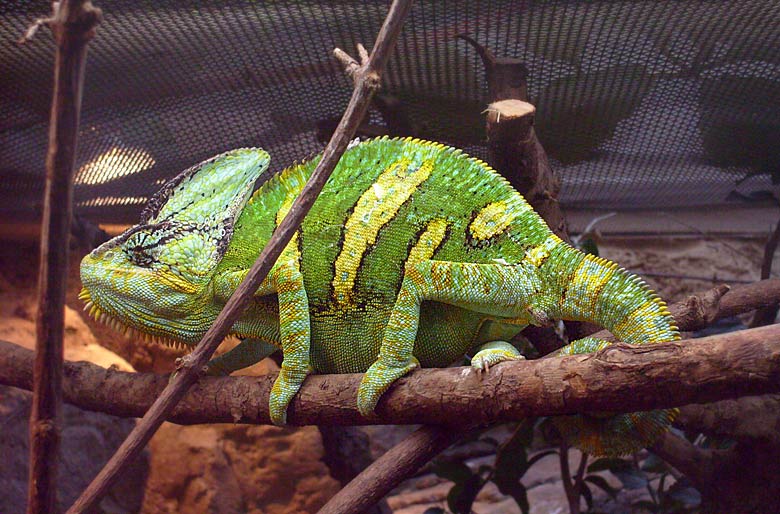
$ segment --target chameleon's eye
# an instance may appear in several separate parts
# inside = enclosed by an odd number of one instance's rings
[[[144,267],[150,267],[155,260],[152,253],[154,247],[147,244],[147,234],[139,232],[130,238],[125,245],[125,251],[131,263],[137,266]]]
[[[131,249],[130,260],[135,264],[139,266],[147,267],[151,265],[153,260],[145,251],[143,247],[139,245]]]

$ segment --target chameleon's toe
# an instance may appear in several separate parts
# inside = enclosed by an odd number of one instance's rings
[[[287,425],[287,408],[308,374],[308,370],[298,370],[284,367],[284,364],[271,390],[269,401],[269,415],[273,424],[279,426]]]
[[[506,361],[524,359],[523,355],[513,346],[510,343],[502,341],[492,341],[481,346],[479,351],[471,358],[471,366],[479,372],[488,372],[491,366]]]
[[[414,357],[412,357],[406,364],[397,366],[389,366],[378,360],[372,365],[364,375],[358,390],[358,399],[357,404],[359,412],[364,416],[369,416],[374,410],[382,394],[399,378],[403,376],[413,369],[420,366],[419,361]]]

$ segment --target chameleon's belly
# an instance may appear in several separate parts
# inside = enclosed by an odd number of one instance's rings
[[[317,373],[354,373],[366,371],[377,357],[388,318],[391,310],[391,306],[366,306],[368,307],[331,311],[314,311],[311,315],[311,364]],[[456,361],[469,350],[477,334],[483,315],[441,303],[425,301],[421,307],[420,324],[413,353],[423,367],[444,367]]]

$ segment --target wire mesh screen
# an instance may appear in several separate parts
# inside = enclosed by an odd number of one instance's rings
[[[721,2],[420,1],[416,1],[384,78],[383,97],[406,121],[405,127],[416,136],[446,142],[482,158],[487,158],[483,114],[487,93],[484,68],[474,49],[455,35],[466,34],[497,55],[522,59],[528,69],[529,98],[537,107],[537,131],[563,181],[562,202],[568,206],[622,209],[646,207],[710,206],[777,193],[780,162],[780,3],[766,0]],[[335,46],[354,54],[357,41],[371,46],[386,12],[387,2],[104,1],[97,1],[105,16],[89,49],[75,187],[77,213],[97,221],[133,222],[146,199],[171,175],[217,153],[241,146],[262,146],[272,154],[274,171],[317,153],[348,100],[352,86],[330,54]],[[51,10],[47,1],[3,0],[0,9],[0,215],[26,215],[40,211],[54,47],[46,30],[20,48],[14,43],[32,21]],[[369,122],[379,127],[388,123],[387,111],[374,107]]]

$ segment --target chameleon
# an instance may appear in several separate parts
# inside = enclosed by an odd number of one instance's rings
[[[583,320],[605,327],[621,340],[634,344],[677,340],[680,335],[664,302],[638,277],[602,258],[580,252],[554,235],[525,199],[486,163],[444,144],[416,139],[383,137],[354,145],[344,153],[326,186],[230,333],[244,339],[236,348],[209,362],[209,372],[222,375],[248,366],[281,347],[284,361],[270,393],[269,408],[272,423],[286,424],[287,407],[309,373],[363,373],[356,406],[364,416],[373,412],[381,396],[396,380],[418,367],[445,367],[468,355],[473,369],[482,372],[503,361],[522,359],[523,355],[510,341],[527,325],[548,325],[553,320]],[[192,346],[204,335],[291,207],[321,157],[266,175],[271,156],[259,148],[244,148],[223,153],[181,172],[152,197],[141,213],[139,223],[85,255],[80,267],[83,288],[80,296],[92,316],[116,328],[169,344]],[[573,444],[596,456],[624,454],[649,444],[672,422],[673,409],[620,415],[602,413],[557,417],[560,431]],[[586,337],[563,348],[562,354],[593,352],[609,343]],[[254,183],[265,178],[254,193]]]

